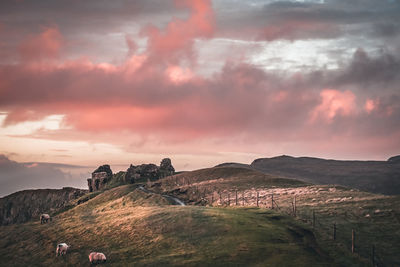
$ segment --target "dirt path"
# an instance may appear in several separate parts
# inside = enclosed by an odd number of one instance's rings
[[[175,203],[175,205],[185,206],[185,203],[179,199],[175,197],[169,195],[161,194],[159,194],[163,197],[169,200],[173,200],[171,201]],[[156,194],[158,194],[147,189],[142,186],[139,186],[138,189],[146,193]]]

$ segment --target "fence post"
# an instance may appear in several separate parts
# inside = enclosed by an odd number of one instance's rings
[[[242,206],[245,206],[245,201],[244,194],[244,190],[242,193]]]
[[[228,206],[230,206],[230,193],[228,191]]]
[[[354,229],[352,229],[352,249],[351,247],[352,253],[355,253],[355,238],[356,238]]]
[[[294,217],[296,217],[297,209],[296,194],[294,197]]]
[[[333,226],[333,240],[336,240],[336,223],[334,223]]]
[[[375,246],[373,243],[372,248],[372,266],[375,267]]]
[[[259,192],[257,190],[257,207],[259,207]]]
[[[238,197],[237,190],[235,190],[235,201],[236,207],[238,204]]]
[[[271,209],[274,209],[274,203],[273,194],[272,192],[271,199]]]
[[[214,191],[212,192],[211,201],[211,206],[213,206],[214,198]]]
[[[312,225],[314,229],[315,227],[315,212],[313,209],[312,218],[313,216],[313,220]]]
[[[220,205],[222,205],[222,198],[221,191],[219,191]]]

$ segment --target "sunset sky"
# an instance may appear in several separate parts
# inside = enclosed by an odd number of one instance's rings
[[[85,186],[87,174],[98,165],[109,163],[114,171],[124,170],[131,164],[153,162],[158,164],[163,157],[170,157],[176,170],[190,170],[232,161],[250,163],[254,158],[278,156],[282,154],[340,159],[367,159],[384,160],[400,152],[400,0],[350,0],[277,1],[259,0],[179,0],[175,1],[159,0],[128,1],[124,0],[36,0],[1,0],[0,5],[0,187],[6,188],[0,194],[10,193],[32,183],[29,187]]]

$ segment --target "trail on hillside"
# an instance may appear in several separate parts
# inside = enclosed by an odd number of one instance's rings
[[[169,200],[172,200],[176,205],[185,206],[186,206],[184,202],[181,200],[175,197],[168,195],[163,194],[159,194],[160,195],[165,198]],[[158,193],[153,192],[147,189],[142,186],[139,186],[138,189],[146,193],[153,194],[158,194]]]

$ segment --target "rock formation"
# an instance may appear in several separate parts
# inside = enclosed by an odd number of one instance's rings
[[[154,181],[167,176],[174,174],[175,170],[171,163],[171,160],[168,158],[164,158],[161,162],[160,166],[156,166],[155,164],[144,164],[136,166],[131,164],[126,173],[125,178],[125,183],[130,183],[150,181]]]
[[[109,165],[103,165],[99,167],[92,173],[92,178],[87,179],[88,183],[89,191],[92,192],[100,190],[104,188],[105,184],[111,180],[113,175],[111,169]]]
[[[169,158],[165,158],[161,161],[160,166],[160,178],[161,178],[172,175],[176,172],[175,171],[174,167],[173,167],[170,159]]]

